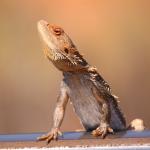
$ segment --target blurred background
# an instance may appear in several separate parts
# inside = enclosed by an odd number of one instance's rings
[[[40,132],[49,130],[52,124],[52,117],[62,75],[44,56],[38,35],[36,25],[38,20],[43,19],[47,20],[49,23],[53,23],[62,26],[72,39],[79,49],[85,56],[89,63],[97,67],[100,73],[111,86],[115,94],[119,96],[120,104],[122,109],[126,116],[128,123],[135,118],[140,118],[144,119],[146,126],[150,126],[150,52],[150,0],[123,0],[125,1],[115,0],[110,1],[104,0],[77,0],[73,1],[67,0],[10,0],[1,0],[0,3],[0,134],[5,133]],[[66,114],[61,129],[64,131],[74,130],[82,128],[78,119],[74,113],[70,104],[68,104]]]

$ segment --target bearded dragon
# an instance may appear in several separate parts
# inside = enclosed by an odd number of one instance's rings
[[[57,101],[56,106],[53,117],[53,126],[51,130],[45,135],[43,135],[37,139],[40,140],[47,140],[48,144],[52,140],[57,138],[60,133],[61,135],[60,128],[61,124],[63,120],[66,107],[68,100],[72,103],[74,109],[82,124],[86,131],[90,131],[94,136],[101,136],[103,139],[108,133],[112,133],[117,131],[126,130],[126,121],[124,116],[119,106],[118,101],[115,95],[113,95],[110,87],[106,81],[102,77],[98,72],[96,68],[90,65],[83,57],[79,52],[74,44],[70,38],[60,26],[52,25],[47,22],[43,20],[40,20],[37,25],[38,31],[42,40],[44,44],[44,52],[47,58],[53,63],[55,67],[61,71],[63,75],[63,79],[61,82],[59,95]]]

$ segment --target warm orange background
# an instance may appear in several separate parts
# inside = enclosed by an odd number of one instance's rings
[[[137,117],[143,118],[148,127],[150,124],[149,114],[150,110],[150,1],[148,0],[88,0],[4,0],[0,0],[0,133],[40,132],[49,130],[52,123],[52,113],[54,109],[60,82],[62,78],[61,73],[44,57],[36,26],[38,20],[43,19],[62,26],[74,41],[80,51],[85,54],[86,59],[93,65],[97,67],[99,71],[112,87],[114,93],[120,97],[120,104],[126,116],[128,122]],[[65,119],[62,126],[62,130],[74,130],[82,127],[73,112],[70,105],[68,105]]]

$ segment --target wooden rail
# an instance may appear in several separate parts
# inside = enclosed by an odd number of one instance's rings
[[[46,141],[41,142],[37,142],[36,139],[39,136],[44,133],[38,133],[20,134],[10,134],[0,135],[0,148],[28,148],[40,148],[61,147],[61,149],[65,149],[65,147],[70,147],[70,149],[85,149],[83,148],[90,149],[100,149],[101,147],[106,150],[107,149],[112,149],[110,150],[117,149],[127,149],[141,149],[145,150],[149,149],[150,150],[150,133],[149,129],[141,132],[130,131],[124,132],[119,132],[113,135],[109,135],[104,139],[97,138],[92,136],[90,133],[84,132],[67,132],[63,133],[63,136],[58,138],[58,141],[53,141],[49,144],[47,145]]]

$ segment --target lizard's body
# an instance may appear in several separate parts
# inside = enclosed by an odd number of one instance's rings
[[[99,126],[100,118],[100,107],[97,100],[93,96],[91,88],[93,86],[91,81],[85,78],[87,76],[79,73],[75,74],[69,73],[67,75],[65,74],[64,82],[67,84],[68,92],[69,98],[70,96],[70,101],[71,101],[73,106],[76,113],[79,117],[82,123],[86,130],[91,130],[91,131],[95,129]]]
[[[50,25],[45,21],[42,20],[38,22],[38,30],[42,40],[45,46],[44,52],[47,57],[59,70],[63,72],[64,77],[61,83],[60,91],[56,106],[54,113],[54,117],[53,126],[51,130],[47,135],[44,135],[38,139],[41,140],[47,140],[49,143],[52,139],[56,139],[59,133],[59,129],[63,120],[64,115],[67,102],[70,100],[76,113],[80,119],[84,127],[88,131],[92,131],[92,135],[100,136],[104,137],[107,133],[115,131],[122,130],[126,129],[126,122],[124,116],[119,107],[116,97],[111,93],[111,89],[107,83],[100,75],[94,67],[90,66],[80,53],[72,42],[68,35],[64,32],[62,28],[52,25]]]
[[[64,73],[64,79],[63,81],[66,86],[70,100],[71,101],[73,106],[76,113],[79,117],[83,125],[87,131],[91,131],[95,129],[99,126],[101,118],[101,105],[99,101],[93,96],[93,92],[92,89],[94,85],[92,79],[91,81],[92,78],[89,72],[87,73]],[[111,111],[110,112],[110,127],[114,129],[112,130],[121,130],[125,128],[125,121],[122,115],[121,117],[118,109],[116,109],[115,104],[113,104],[110,102],[109,102],[111,106],[110,107]],[[93,74],[97,74],[97,75],[99,74],[95,73]],[[118,114],[119,112],[119,116]]]

